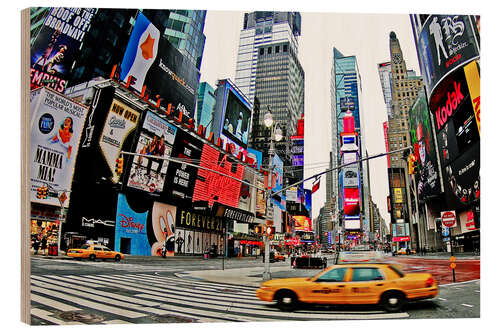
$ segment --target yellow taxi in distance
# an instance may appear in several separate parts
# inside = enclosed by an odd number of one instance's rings
[[[409,250],[408,252],[406,248],[402,248],[400,249],[395,253],[399,255],[416,254],[416,251],[414,250]]]
[[[299,303],[330,304],[378,304],[389,312],[399,312],[408,301],[437,297],[438,291],[438,286],[437,282],[430,273],[404,273],[392,264],[371,263],[373,264],[348,264],[331,266],[310,278],[295,278],[275,279],[264,282],[255,293],[260,300],[272,302],[276,301],[279,308],[285,311],[291,311],[296,308]]]
[[[87,258],[91,260],[100,259],[113,259],[117,261],[124,259],[124,255],[120,252],[114,251],[103,245],[95,244],[87,245],[89,244],[84,244],[79,248],[75,248],[69,249],[66,253],[67,256],[76,258],[77,259]]]

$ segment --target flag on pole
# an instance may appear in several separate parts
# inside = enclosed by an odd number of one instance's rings
[[[313,194],[319,189],[320,183],[320,176],[318,176],[314,179],[312,189],[312,194]]]
[[[160,36],[160,31],[140,12],[139,12],[122,61],[120,79],[123,81],[127,81],[129,76],[133,76],[137,81],[130,86],[141,92],[146,75],[156,58]]]

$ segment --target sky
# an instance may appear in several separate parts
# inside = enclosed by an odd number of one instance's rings
[[[377,64],[390,60],[389,45],[389,32],[394,31],[398,37],[408,69],[420,72],[408,14],[354,14],[327,12],[301,11],[302,21],[302,32],[299,38],[299,60],[305,72],[305,155],[304,177],[308,177],[326,170],[329,160],[329,153],[331,149],[331,123],[330,81],[334,46],[346,56],[356,56],[361,78],[361,118],[366,129],[364,144],[370,156],[385,152],[385,145],[383,131],[383,122],[388,120],[377,68]],[[215,88],[218,79],[230,78],[234,81],[239,38],[243,25],[243,11],[212,11],[208,10],[206,19],[204,33],[206,37],[205,48],[202,61],[200,82],[207,82]],[[370,160],[370,178],[372,196],[386,222],[390,221],[387,211],[386,198],[388,194],[386,158]],[[326,177],[322,176],[320,190],[313,195],[313,218],[317,217],[326,199]],[[305,188],[310,188],[313,181],[308,181]]]

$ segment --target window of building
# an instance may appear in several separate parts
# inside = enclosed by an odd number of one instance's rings
[[[272,52],[272,47],[268,47],[268,51],[267,49],[268,52],[266,53],[271,54]]]
[[[280,46],[279,45],[275,47],[275,53],[279,53],[280,51]]]
[[[261,48],[259,50],[259,55],[264,55],[264,50],[265,49]]]
[[[288,52],[288,45],[284,44],[286,45],[283,45],[283,52],[286,52],[284,53]]]

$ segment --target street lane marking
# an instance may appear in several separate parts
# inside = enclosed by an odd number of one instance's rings
[[[467,307],[475,307],[473,305],[465,304],[460,304]]]
[[[446,299],[442,298],[438,298],[438,299],[444,301],[448,301]]]

